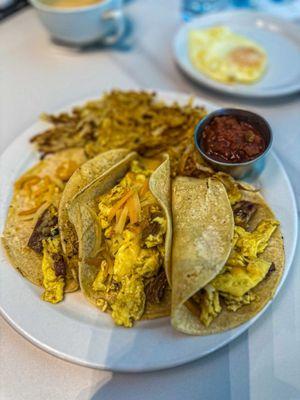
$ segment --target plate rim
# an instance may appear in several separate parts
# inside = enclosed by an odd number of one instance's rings
[[[261,18],[268,21],[277,23],[281,29],[286,27],[294,32],[300,34],[300,27],[295,22],[269,14],[267,12],[252,10],[231,10],[223,12],[216,12],[207,14],[197,17],[186,23],[182,24],[177,30],[173,38],[172,45],[172,52],[173,58],[176,64],[185,75],[198,84],[216,92],[226,94],[237,98],[239,97],[251,99],[273,99],[282,96],[288,96],[300,92],[300,82],[287,86],[287,88],[284,86],[274,91],[265,93],[259,92],[247,92],[247,85],[245,91],[242,85],[235,92],[236,86],[229,86],[227,87],[218,82],[211,79],[195,69],[191,64],[193,71],[189,70],[182,59],[177,52],[178,42],[182,35],[186,35],[187,30],[198,23],[203,21],[212,20],[211,23],[213,26],[213,19],[220,17],[221,13],[223,18],[228,18],[248,17],[251,18]],[[298,42],[300,50],[300,38]]]
[[[114,365],[105,364],[98,362],[85,361],[81,358],[64,353],[37,339],[25,330],[9,316],[3,308],[1,301],[0,308],[0,314],[3,318],[16,332],[22,336],[32,344],[38,348],[65,361],[78,365],[95,369],[105,370],[119,372],[139,373],[166,369],[176,367],[199,359],[221,348],[234,340],[252,326],[261,315],[264,314],[276,298],[279,292],[284,284],[292,266],[297,245],[298,231],[298,225],[296,222],[295,227],[295,233],[291,247],[290,263],[284,267],[287,271],[285,276],[281,280],[272,299],[267,304],[258,314],[248,321],[238,327],[239,328],[234,334],[220,342],[217,346],[210,348],[200,355],[190,354],[184,358],[164,362],[158,366],[152,365],[149,368],[146,364],[144,368],[117,367]],[[274,151],[272,151],[271,155],[279,166],[290,191],[292,202],[291,207],[293,211],[294,220],[297,220],[297,206],[296,199],[292,184],[282,163]],[[159,96],[175,98],[178,97],[178,102],[185,101],[192,96],[179,91],[168,91],[151,89]],[[6,152],[9,152],[17,143],[20,140],[30,132],[32,132],[36,126],[40,121],[38,120],[22,132],[4,151],[0,156],[0,163]],[[197,96],[195,96],[196,103],[201,103],[209,110],[218,107],[218,104],[208,101]],[[60,108],[55,112],[60,112],[72,108],[75,104],[79,105],[89,100],[93,100],[94,98],[89,97],[85,99],[73,102],[69,105]],[[32,154],[36,153],[32,149]]]

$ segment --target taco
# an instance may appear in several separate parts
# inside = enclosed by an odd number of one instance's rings
[[[174,181],[172,194],[173,227],[172,268],[172,325],[178,330],[189,334],[204,335],[221,332],[235,327],[245,322],[257,314],[272,298],[282,275],[284,267],[284,251],[282,235],[274,215],[260,194],[248,184],[239,184],[239,192],[235,191],[236,196],[230,202],[221,180],[216,178],[200,179],[178,177]]]
[[[21,176],[16,182],[3,234],[2,241],[7,254],[13,266],[28,280],[37,285],[45,288],[43,299],[54,303],[60,301],[63,297],[63,293],[72,291],[77,288],[72,272],[68,267],[62,250],[58,224],[58,209],[61,197],[67,181],[73,173],[86,159],[83,149],[68,149],[46,157]]]
[[[171,252],[170,167],[169,159],[153,161],[138,158],[137,154],[132,152],[95,180],[75,196],[69,208],[69,217],[76,230],[79,244],[79,278],[82,291],[89,301],[105,312],[109,312],[117,325],[131,327],[136,320],[156,318],[170,314],[170,291],[169,287]],[[103,153],[101,157],[106,158],[109,153]]]
[[[69,221],[68,210],[70,204],[75,195],[86,186],[91,183],[94,179],[103,173],[125,157],[130,151],[123,149],[117,149],[119,150],[107,151],[104,158],[101,154],[81,165],[73,174],[70,178],[65,187],[60,200],[58,216],[58,223],[61,239],[62,249],[65,255],[66,261],[69,269],[72,273],[74,280],[74,287],[78,288],[78,244],[76,232],[71,222]]]

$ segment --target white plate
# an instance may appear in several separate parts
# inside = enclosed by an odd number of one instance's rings
[[[196,81],[213,89],[235,95],[250,97],[275,97],[290,94],[300,90],[300,28],[294,24],[285,20],[263,13],[251,11],[231,12],[211,14],[200,17],[187,24],[183,25],[176,35],[174,41],[174,50],[175,58],[178,64],[184,72]],[[250,85],[236,84],[223,84],[211,79],[196,69],[192,64],[188,55],[188,45],[187,41],[189,29],[199,29],[217,25],[226,25],[234,32],[245,36],[260,44],[266,51],[268,55],[268,68],[265,74],[259,82]]]
[[[67,295],[65,301],[54,306],[40,300],[41,289],[31,284],[11,267],[0,248],[0,299],[2,315],[17,331],[37,346],[61,358],[86,366],[122,371],[146,371],[175,366],[197,359],[223,346],[244,332],[261,314],[239,327],[224,333],[203,337],[192,337],[173,331],[167,318],[141,322],[131,329],[115,327],[109,316],[101,313],[84,299],[79,292]],[[263,188],[263,193],[281,222],[285,241],[286,265],[280,288],[286,278],[293,258],[297,237],[297,215],[294,195],[288,178],[280,162],[272,152],[267,161],[266,167],[256,184]],[[13,183],[21,173],[37,161],[38,157],[27,142],[31,136],[48,126],[42,122],[37,122],[17,139],[5,152],[0,159],[0,190],[1,194],[0,231],[2,232],[12,192]],[[183,103],[189,99],[186,95],[160,92],[159,97],[167,102],[176,101]],[[210,111],[218,107],[198,99],[197,104],[206,106]]]

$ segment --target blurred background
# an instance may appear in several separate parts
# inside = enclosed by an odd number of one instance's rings
[[[300,0],[182,0],[181,7],[181,15],[183,20],[188,20],[200,14],[219,11],[223,10],[248,8],[263,11],[269,12],[276,15],[293,19],[300,19]],[[25,7],[29,6],[29,2],[26,0],[0,0],[0,21],[1,21]],[[52,0],[48,0],[49,4]]]

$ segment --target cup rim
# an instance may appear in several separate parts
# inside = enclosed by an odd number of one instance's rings
[[[43,3],[39,0],[29,0],[32,6],[39,10],[55,13],[59,14],[78,13],[85,11],[87,11],[99,8],[99,6],[102,6],[109,3],[112,0],[98,0],[97,3],[92,4],[84,6],[74,7],[53,7]]]
[[[267,120],[258,114],[251,111],[246,110],[237,108],[222,108],[214,111],[206,115],[196,126],[194,133],[194,142],[197,149],[200,153],[206,160],[213,164],[219,165],[223,167],[235,167],[246,166],[252,164],[265,157],[269,151],[272,145],[273,141],[273,135],[272,130]],[[267,145],[264,151],[259,155],[251,160],[240,162],[235,163],[219,161],[207,155],[203,148],[199,139],[199,131],[203,133],[204,128],[214,117],[230,115],[237,116],[242,114],[247,115],[253,119],[260,120],[266,127],[269,133],[269,140]]]

